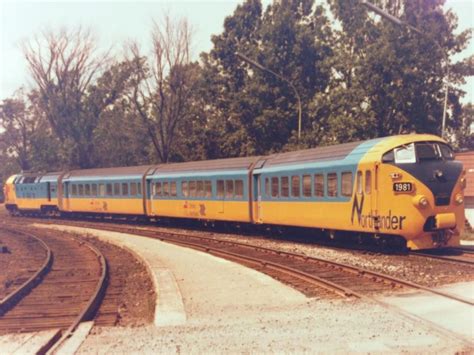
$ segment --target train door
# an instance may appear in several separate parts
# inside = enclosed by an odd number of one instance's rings
[[[216,185],[216,195],[218,202],[218,213],[224,213],[225,201],[225,185],[224,180],[217,180]]]
[[[64,207],[63,207],[66,211],[70,211],[70,184],[69,182],[65,182],[63,185],[63,189],[62,194],[64,203]]]
[[[367,167],[364,172],[364,191],[367,207],[364,212],[371,218],[367,221],[369,229],[376,231],[378,230],[378,221],[379,219],[377,205],[377,175],[378,171],[376,166]]]
[[[51,200],[51,183],[49,182],[46,183],[47,195],[47,199],[49,203]]]
[[[259,173],[258,175],[254,175],[254,197],[256,205],[255,214],[255,220],[258,224],[262,222],[262,212],[261,208],[262,198],[261,175]]]

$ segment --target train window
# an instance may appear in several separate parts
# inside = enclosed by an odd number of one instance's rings
[[[415,149],[413,143],[410,144],[401,146],[402,147],[396,148],[394,149],[395,161],[395,163],[416,163]]]
[[[341,185],[342,183],[341,192],[342,196],[350,196],[352,195],[353,185],[352,176],[352,172],[342,172],[341,177]]]
[[[91,192],[92,196],[96,196],[98,195],[97,184],[92,184],[91,187]]]
[[[270,197],[270,185],[269,178],[265,178],[265,195],[268,197]]]
[[[327,180],[328,196],[333,197],[337,197],[338,195],[338,178],[337,173],[330,173],[328,174],[327,175]]]
[[[224,198],[225,191],[224,186],[224,181],[222,180],[217,180],[217,197],[220,198]]]
[[[324,196],[324,175],[322,174],[315,174],[314,177],[314,193],[316,197],[320,197]]]
[[[441,158],[440,157],[438,153],[437,146],[436,144],[425,142],[427,143],[416,143],[415,147],[416,149],[416,157],[417,155],[419,161],[437,160]]]
[[[74,185],[72,185],[72,189],[71,194],[72,196],[76,196],[77,194],[77,187],[74,183]]]
[[[84,185],[85,187],[85,193],[84,191],[85,196],[89,196],[91,195],[90,184],[86,184]]]
[[[271,180],[271,196],[274,197],[278,197],[279,195],[279,181],[278,177],[272,177]]]
[[[137,183],[137,194],[139,195],[143,194],[140,192],[142,191],[141,182]]]
[[[357,192],[358,194],[362,194],[363,190],[362,185],[362,173],[361,171],[357,171]]]
[[[197,181],[196,185],[197,187],[197,195],[195,196],[200,197],[204,197],[204,182],[202,181]]]
[[[164,197],[165,195],[165,197],[170,195],[169,187],[169,183],[167,182],[163,182],[162,185],[162,189],[163,189],[162,194]]]
[[[208,180],[206,181],[205,182],[205,197],[207,198],[211,198],[212,196],[212,182]]]
[[[170,183],[170,196],[175,197],[177,196],[177,194],[176,181],[175,183],[174,181]]]
[[[309,175],[303,175],[303,196],[307,197],[311,197],[311,176]]]
[[[105,197],[105,185],[103,184],[99,184],[98,191],[99,192],[99,196],[103,197],[104,195]]]
[[[106,186],[107,195],[109,195],[109,196],[113,194],[112,185],[113,184],[108,183]]]
[[[122,194],[123,196],[127,196],[128,194],[128,183],[122,183]]]
[[[120,185],[119,183],[115,183],[113,184],[114,190],[113,194],[116,196],[120,195]]]
[[[365,192],[366,194],[370,194],[371,192],[371,172],[372,171],[368,170],[365,173]]]
[[[161,196],[162,194],[162,183],[160,182],[156,182],[155,185],[155,196]]]
[[[83,196],[84,194],[84,186],[81,184],[79,184],[78,187],[78,194],[79,196]]]
[[[235,198],[239,198],[239,199],[243,198],[243,181],[241,180],[235,180]]]
[[[187,197],[189,196],[188,183],[187,181],[182,181],[181,184],[181,189],[182,195],[183,197]]]
[[[234,196],[234,181],[232,180],[226,180],[226,198],[228,199],[232,199]]]
[[[291,182],[292,188],[292,197],[299,197],[300,195],[300,176],[292,176]]]
[[[448,145],[444,144],[438,144],[442,157],[446,160],[454,160],[454,154],[452,150]]]
[[[137,195],[137,184],[135,183],[130,183],[130,194],[133,196]]]
[[[289,197],[289,177],[285,176],[283,177],[281,177],[281,197]]]
[[[190,181],[189,184],[189,196],[192,197],[196,197],[196,181]]]
[[[394,162],[394,150],[390,150],[390,151],[384,154],[382,158],[382,162],[385,163],[389,163]]]

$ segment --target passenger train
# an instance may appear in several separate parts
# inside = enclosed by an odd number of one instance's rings
[[[465,221],[463,191],[466,185],[466,176],[461,163],[454,160],[453,152],[446,142],[437,136],[412,134],[395,136],[265,156],[225,159],[133,167],[74,170],[43,174],[24,173],[12,176],[7,180],[4,188],[7,210],[13,215],[39,213],[52,216],[79,215],[156,219],[171,218],[212,222],[223,221],[249,225],[280,226],[292,226],[323,230],[331,235],[359,235],[403,242],[409,249],[426,249],[458,245]]]

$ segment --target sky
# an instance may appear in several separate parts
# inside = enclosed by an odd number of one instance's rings
[[[21,43],[31,38],[43,30],[65,27],[72,28],[79,25],[91,29],[98,40],[99,46],[105,50],[111,47],[119,54],[125,41],[135,40],[142,44],[144,50],[150,41],[150,31],[153,19],[158,20],[166,11],[173,17],[186,17],[193,28],[193,56],[196,60],[201,52],[208,51],[212,48],[211,35],[223,33],[223,19],[233,13],[236,6],[243,1],[227,0],[152,0],[139,2],[125,1],[70,1],[66,0],[51,2],[42,1],[0,0],[0,100],[12,96],[15,91],[22,86],[29,88],[33,86],[21,48]],[[444,7],[452,9],[459,19],[459,31],[474,27],[474,0],[447,0]],[[463,89],[468,92],[462,102],[474,102],[474,77],[470,77]],[[474,54],[474,38],[466,50],[453,59],[457,60]],[[264,8],[271,0],[263,0]]]

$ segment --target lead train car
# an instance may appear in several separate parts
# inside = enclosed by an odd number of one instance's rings
[[[5,186],[6,207],[13,214],[28,212],[99,214],[112,216],[117,215],[151,218],[167,217],[271,225],[294,226],[339,231],[355,232],[361,235],[373,235],[396,239],[403,238],[411,250],[458,245],[464,224],[463,190],[466,183],[461,163],[455,161],[451,150],[441,138],[430,135],[402,135],[260,157],[240,158],[136,167],[81,170],[37,176],[20,174],[9,178]]]

